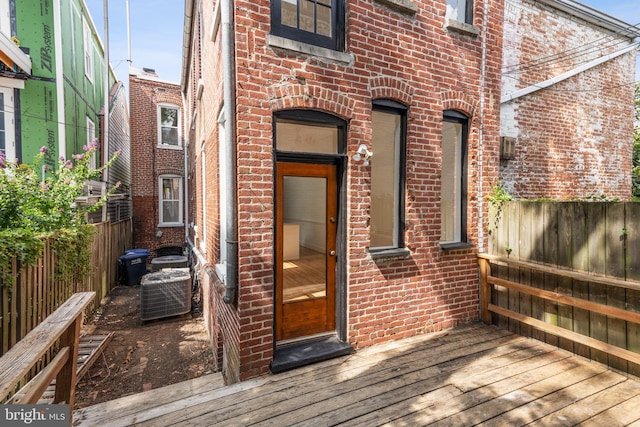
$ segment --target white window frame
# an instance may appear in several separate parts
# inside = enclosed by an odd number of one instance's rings
[[[226,269],[227,255],[227,223],[228,221],[226,207],[230,201],[227,191],[228,170],[229,166],[226,159],[228,147],[226,145],[226,123],[223,106],[218,118],[218,145],[219,149],[218,166],[218,191],[219,233],[219,258],[216,267],[216,273],[223,283],[225,282],[227,273]]]
[[[167,174],[158,176],[158,209],[159,227],[168,227],[183,226],[183,207],[184,203],[183,196],[183,177],[178,175]],[[178,217],[178,221],[164,221],[163,205],[165,201],[163,193],[163,182],[165,179],[178,180]],[[175,199],[171,199],[171,201],[176,201]]]
[[[86,18],[83,18],[83,40],[84,62],[84,72],[89,81],[93,83],[95,71],[94,72],[93,51],[93,36],[90,25],[88,23]]]
[[[96,140],[95,131],[95,124],[87,115],[86,120],[87,144],[88,147]],[[92,155],[90,161],[90,169],[97,169],[97,158],[98,154],[97,154],[99,150],[96,150]]]
[[[201,225],[202,235],[200,243],[200,248],[203,253],[207,253],[207,207],[206,164],[206,146],[205,141],[202,141],[201,150],[201,187],[202,195],[201,193],[202,207],[202,223]]]
[[[157,131],[158,139],[158,148],[178,149],[182,149],[182,135],[181,128],[182,124],[181,109],[178,105],[165,103],[161,103],[157,105],[157,121],[158,127]],[[177,115],[178,119],[177,130],[178,135],[177,138],[177,145],[169,144],[163,142],[162,133],[163,126],[161,116],[162,118],[162,109],[166,109],[164,108],[168,108],[177,110]]]
[[[0,91],[3,95],[4,99],[3,114],[4,112],[4,129],[1,129],[0,131],[4,131],[5,137],[5,142],[4,153],[7,160],[12,161],[16,159],[15,146],[15,133],[14,110],[14,88],[0,87]]]
[[[10,0],[0,0],[0,31],[5,34],[7,38],[11,38],[12,34],[11,33],[11,27],[10,4]]]

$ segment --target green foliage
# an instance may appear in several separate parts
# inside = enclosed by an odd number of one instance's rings
[[[498,208],[505,202],[514,200],[514,198],[508,193],[506,189],[500,185],[495,185],[492,189],[491,193],[487,196],[487,200],[493,205]]]
[[[93,237],[94,227],[87,224],[86,214],[101,207],[118,185],[113,188],[94,205],[78,205],[75,200],[83,194],[83,189],[87,181],[100,179],[102,171],[116,160],[118,153],[103,168],[91,169],[91,158],[98,149],[97,141],[84,148],[84,153],[73,155],[73,160],[59,159],[58,168],[54,171],[49,171],[42,165],[47,149],[43,147],[32,165],[21,164],[5,161],[4,155],[0,151],[0,285],[14,281],[9,276],[11,260],[15,257],[22,263],[30,265],[35,263],[42,253],[44,239],[50,239],[57,258],[57,274],[75,280],[82,280],[89,272],[90,247]]]

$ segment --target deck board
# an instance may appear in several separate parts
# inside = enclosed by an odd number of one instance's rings
[[[228,426],[248,425],[265,426],[374,426],[378,425],[401,426],[428,425],[456,426],[489,425],[576,425],[627,425],[640,421],[640,382],[553,346],[490,326],[470,324],[445,332],[422,335],[359,350],[354,354],[285,372],[224,387],[218,374],[205,377],[74,411],[74,426],[201,426],[205,425]]]

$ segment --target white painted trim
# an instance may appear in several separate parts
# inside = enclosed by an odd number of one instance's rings
[[[19,68],[30,75],[32,71],[32,62],[30,57],[22,51],[19,47],[15,45],[7,35],[1,32],[0,33],[0,50],[12,59]]]
[[[56,72],[56,89],[57,111],[57,115],[56,119],[58,124],[58,156],[66,156],[66,133],[64,121],[65,115],[64,84],[63,66],[62,33],[61,15],[60,4],[60,0],[53,0],[54,27],[54,42],[55,50]]]
[[[563,81],[567,79],[611,60],[625,54],[636,50],[636,45],[632,45],[627,48],[596,59],[580,66],[574,69],[542,82],[515,91],[506,95],[502,96],[500,102],[501,104],[512,101],[523,96],[530,94],[539,90],[544,89]]]
[[[24,89],[25,83],[24,85],[24,80],[11,78],[4,77],[0,77],[0,87],[5,87],[15,89]]]

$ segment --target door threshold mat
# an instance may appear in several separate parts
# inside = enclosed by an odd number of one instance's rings
[[[277,373],[303,366],[333,358],[347,355],[353,353],[353,348],[350,343],[343,342],[334,337],[329,337],[320,339],[305,341],[280,347],[275,350],[274,358],[270,365],[270,369],[272,373]]]

